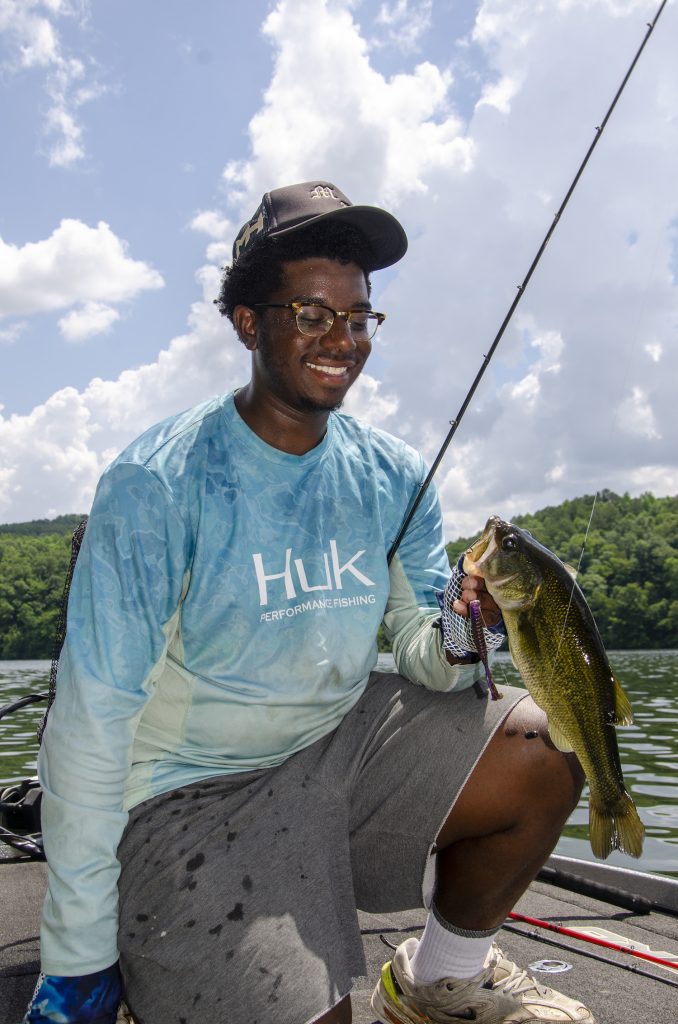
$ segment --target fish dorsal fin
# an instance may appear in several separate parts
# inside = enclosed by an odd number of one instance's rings
[[[576,580],[578,574],[576,569],[567,563],[563,563],[563,565],[566,570],[571,577]]]
[[[551,739],[555,746],[561,751],[565,753],[574,751],[571,743],[563,733],[558,725],[549,719],[548,728]]]
[[[630,702],[628,698],[617,679],[613,675],[614,717],[614,725],[631,725],[633,722],[633,715]]]

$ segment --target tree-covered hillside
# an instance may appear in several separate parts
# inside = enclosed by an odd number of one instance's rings
[[[30,522],[0,525],[0,660],[43,658],[51,657],[66,573],[70,558],[72,534],[84,516],[75,514],[61,515],[52,520],[43,519]]]
[[[28,536],[37,536],[59,534],[66,534],[71,536],[84,516],[76,514],[67,514],[50,519],[42,519],[10,524],[0,524],[0,535],[5,534]]]
[[[577,578],[590,605],[608,648],[678,648],[678,497],[656,498],[649,494],[634,499],[605,491],[598,495]],[[74,515],[0,527],[0,659],[45,658],[50,656],[65,576],[70,557],[70,536],[82,517]],[[593,496],[584,496],[530,515],[515,517],[514,521],[576,568],[579,563],[593,505]],[[451,563],[471,544],[477,535],[454,540],[447,548]]]
[[[636,499],[604,491],[599,494],[594,509],[594,496],[585,496],[543,509],[534,514],[514,517],[513,522],[530,533],[567,563],[579,569],[577,578],[590,606],[607,647],[613,649],[678,648],[678,497],[656,498],[648,493]],[[453,563],[477,536],[457,539],[446,547]],[[479,523],[478,535],[484,525]]]
[[[0,659],[17,659],[46,658],[51,656],[66,572],[70,557],[70,536],[66,533],[34,536],[0,533]]]

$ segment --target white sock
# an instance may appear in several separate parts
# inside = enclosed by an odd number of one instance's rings
[[[497,928],[484,931],[470,931],[459,928],[445,921],[433,904],[416,951],[410,962],[410,967],[416,983],[428,983],[449,977],[460,979],[469,978],[480,972],[487,960]]]

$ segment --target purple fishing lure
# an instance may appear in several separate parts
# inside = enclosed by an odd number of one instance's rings
[[[488,653],[483,628],[483,622],[480,601],[477,599],[470,602],[469,610],[470,614],[471,630],[477,652],[484,667],[486,684],[491,700],[497,700],[501,699],[503,695],[498,691],[492,677],[489,665]]]

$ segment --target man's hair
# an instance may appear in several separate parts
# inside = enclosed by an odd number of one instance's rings
[[[233,311],[238,304],[251,307],[257,303],[264,303],[282,284],[285,262],[314,258],[328,258],[344,264],[354,262],[363,270],[369,294],[370,288],[369,274],[365,268],[369,263],[371,254],[369,244],[361,233],[351,225],[338,223],[333,226],[322,222],[289,234],[267,238],[246,251],[230,266],[225,268],[219,295],[215,302],[220,312],[233,322]]]

